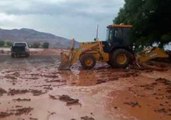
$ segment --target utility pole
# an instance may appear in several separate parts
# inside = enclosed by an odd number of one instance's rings
[[[98,38],[99,26],[97,23],[96,35],[96,41]]]

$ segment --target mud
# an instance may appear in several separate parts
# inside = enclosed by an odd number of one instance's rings
[[[11,116],[19,116],[24,114],[27,115],[34,109],[30,107],[26,107],[22,108],[21,106],[21,109],[19,105],[19,108],[9,110],[5,112],[0,112],[0,118],[5,118]]]
[[[9,116],[13,114],[12,113],[4,112],[0,112],[0,118],[4,118]]]
[[[29,92],[29,90],[23,89],[24,90],[13,89],[9,89],[8,95],[13,95],[20,94],[24,94]]]
[[[45,93],[41,91],[43,90],[39,90],[29,89],[30,90],[24,89],[21,90],[17,89],[9,89],[8,95],[12,95],[10,96],[21,94],[32,93],[34,97],[35,96],[38,96],[42,94],[43,94]]]
[[[21,98],[16,98],[18,99],[13,99],[13,101],[14,101],[20,102],[31,101],[31,99]]]
[[[129,116],[133,116],[139,119],[146,120],[148,119],[153,120],[157,119],[164,120],[168,120],[170,119],[171,111],[171,91],[170,93],[171,85],[170,83],[171,81],[163,78],[157,78],[159,79],[151,80],[149,79],[148,83],[144,84],[145,82],[143,84],[137,85],[137,84],[131,87],[130,87],[125,91],[119,91],[111,93],[112,95],[115,94],[115,98],[112,102],[113,106],[114,107],[118,110],[123,111],[123,114],[128,114]],[[150,113],[151,115],[146,116],[147,113]],[[120,95],[122,96],[117,96]]]
[[[63,95],[57,96],[49,95],[49,97],[53,100],[58,100],[62,101],[66,103],[66,105],[70,106],[71,105],[77,105],[75,104],[80,105],[82,104],[80,104],[78,99],[74,99],[67,95]]]
[[[1,96],[6,93],[7,93],[7,91],[1,88],[0,89],[0,96]]]
[[[27,107],[23,108],[21,108],[13,110],[11,111],[15,111],[15,115],[30,114],[29,113],[34,109],[30,107],[25,108]]]
[[[41,91],[43,90],[30,90],[30,91],[33,95],[34,96],[38,96],[46,93]]]
[[[142,69],[138,69],[133,67],[129,67],[126,69],[113,69],[105,63],[97,63],[96,67],[92,70],[83,70],[78,62],[74,65],[70,71],[59,71],[58,69],[60,61],[59,60],[60,50],[51,49],[49,50],[42,50],[32,51],[30,58],[18,58],[12,59],[7,52],[0,53],[0,119],[3,120],[170,120],[171,118],[171,64],[168,62],[165,63],[161,61],[153,62],[149,63],[150,67],[147,66]]]

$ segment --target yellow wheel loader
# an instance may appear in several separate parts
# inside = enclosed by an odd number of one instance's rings
[[[160,57],[168,57],[168,55],[162,50],[158,48],[149,49],[140,53],[136,55],[134,54],[133,50],[133,46],[129,38],[129,34],[130,30],[132,27],[132,25],[113,25],[115,24],[107,26],[107,40],[105,41],[99,41],[97,38],[95,42],[86,42],[80,43],[80,47],[76,49],[74,47],[74,40],[72,40],[71,48],[70,51],[61,53],[61,63],[59,67],[60,70],[63,70],[70,69],[71,66],[79,60],[81,64],[84,69],[89,69],[93,68],[96,64],[97,61],[106,62],[113,67],[118,68],[124,68],[128,66],[130,64],[136,61],[140,64],[144,62],[148,61],[154,58]]]

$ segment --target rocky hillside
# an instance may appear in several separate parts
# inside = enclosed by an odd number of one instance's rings
[[[19,41],[28,42],[30,44],[37,42],[41,42],[41,43],[45,42],[49,42],[51,48],[68,48],[70,46],[70,42],[69,39],[68,39],[61,37],[48,33],[41,32],[31,29],[24,28],[20,29],[11,29],[13,30],[0,29],[0,40],[4,40],[14,42],[21,42]],[[76,46],[78,46],[78,44],[80,43],[76,42]]]

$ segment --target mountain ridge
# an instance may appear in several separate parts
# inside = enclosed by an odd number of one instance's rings
[[[52,33],[41,32],[33,29],[28,28],[14,29],[4,29],[0,28],[0,40],[8,41],[13,42],[29,42],[27,43],[32,44],[36,42],[41,42],[39,43],[48,42],[50,47],[51,48],[69,48],[70,46],[70,40],[66,38],[52,34]],[[76,46],[78,46],[79,42],[76,41]]]

